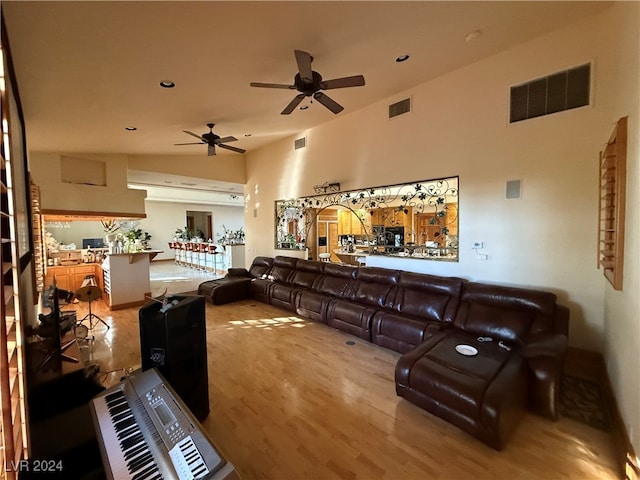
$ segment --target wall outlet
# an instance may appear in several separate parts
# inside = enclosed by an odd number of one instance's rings
[[[473,247],[475,249],[479,249],[483,248],[483,242],[474,242]]]

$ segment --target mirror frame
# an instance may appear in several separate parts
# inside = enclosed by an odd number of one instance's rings
[[[319,214],[327,208],[334,207],[346,208],[356,215],[361,222],[363,235],[366,239],[366,255],[384,255],[444,261],[458,262],[459,224],[458,212],[459,192],[459,176],[443,178],[345,191],[331,192],[319,195],[275,201],[275,248],[287,250],[306,250],[310,229],[314,225]],[[429,225],[433,227],[436,237],[442,236],[443,240],[426,242],[421,245],[415,238],[418,234],[414,229],[405,230],[404,237],[413,240],[404,244],[402,249],[392,248],[377,243],[376,239],[379,232],[374,232],[373,225],[362,216],[362,211],[368,211],[371,219],[380,210],[387,218],[393,211],[394,217],[388,221],[392,224],[401,225],[395,218],[395,213],[402,213],[406,215],[425,214],[430,215]],[[450,234],[451,230],[457,234]]]

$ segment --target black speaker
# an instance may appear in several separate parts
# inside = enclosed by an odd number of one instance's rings
[[[143,371],[156,367],[198,420],[202,421],[209,413],[208,378],[205,314],[205,298],[200,296],[168,296],[166,306],[156,301],[146,304],[139,311],[140,336],[142,367]]]

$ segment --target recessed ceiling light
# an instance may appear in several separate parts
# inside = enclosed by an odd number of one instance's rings
[[[300,110],[305,110],[309,108],[309,106],[308,105],[304,105],[300,107]]]
[[[169,80],[164,80],[160,82],[160,86],[164,88],[173,88],[176,86],[174,82]]]
[[[394,60],[398,63],[404,62],[410,58],[410,55],[408,54],[404,54],[399,56]]]
[[[165,180],[164,183],[170,184],[173,182]]]
[[[469,32],[465,37],[465,42],[470,42],[475,40],[481,36],[483,32],[480,29]]]
[[[132,126],[129,126],[125,127],[125,130],[130,131],[136,131],[137,129],[137,127]]]
[[[243,135],[246,137],[249,137],[253,135],[251,133],[247,133]]]

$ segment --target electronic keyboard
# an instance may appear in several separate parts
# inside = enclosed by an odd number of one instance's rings
[[[223,479],[235,472],[232,465],[224,460],[214,447],[193,415],[155,368],[143,372],[138,370],[118,384],[106,390],[91,400],[91,408],[106,475],[109,479],[154,480],[164,480]]]

